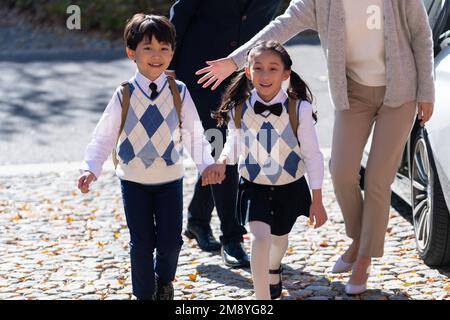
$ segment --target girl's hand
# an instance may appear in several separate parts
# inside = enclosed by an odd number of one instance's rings
[[[314,223],[314,229],[315,229],[319,228],[325,224],[328,219],[326,211],[323,205],[322,201],[313,201],[311,206],[310,209],[310,224],[313,225]]]
[[[207,61],[208,66],[196,72],[196,75],[200,75],[205,74],[198,82],[198,84],[203,84],[201,83],[207,82],[203,86],[203,88],[207,88],[209,86],[214,83],[211,90],[215,90],[220,84],[234,72],[239,68],[231,58],[225,58],[213,61]]]
[[[418,119],[421,120],[420,125],[423,127],[427,121],[428,122],[431,118],[433,113],[434,107],[434,103],[420,102],[418,104]]]
[[[94,181],[97,180],[96,176],[91,172],[89,171],[87,171],[81,175],[78,179],[78,189],[84,194],[88,193],[90,191],[89,188],[90,184]]]

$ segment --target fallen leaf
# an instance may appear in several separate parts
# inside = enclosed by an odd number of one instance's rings
[[[21,216],[19,212],[15,217],[11,219],[12,222],[16,222],[21,220],[23,219],[22,214]]]
[[[97,247],[102,248],[108,243],[100,241],[98,242],[97,243]]]
[[[320,247],[321,247],[325,248],[329,246],[328,243],[324,242],[323,241],[320,245]]]
[[[401,285],[404,287],[409,287],[415,285],[411,283],[405,283]]]
[[[189,279],[192,281],[196,281],[197,279],[197,275],[198,275],[196,272],[195,274],[191,274],[189,275]]]
[[[115,240],[116,238],[116,240],[120,238],[120,232],[114,232],[114,235],[113,233]]]
[[[291,254],[295,253],[295,249],[293,247],[289,247],[287,250],[287,255],[291,255]]]
[[[183,285],[185,289],[193,289],[196,287],[194,285],[190,284],[185,284]]]

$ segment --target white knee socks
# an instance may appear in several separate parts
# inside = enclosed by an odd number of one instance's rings
[[[286,253],[289,244],[288,235],[278,236],[273,236],[272,234],[272,241],[270,253],[270,269],[273,270],[277,270],[281,267],[281,262]],[[276,274],[273,278],[277,279],[272,283],[270,284],[277,284],[279,281],[279,276]]]
[[[256,300],[270,300],[269,277],[269,259],[271,244],[271,229],[269,225],[265,223],[257,221],[253,221],[249,223],[252,236],[251,249],[251,268]]]
[[[265,223],[257,221],[253,221],[249,223],[252,236],[251,257],[251,268],[256,300],[270,300],[270,293],[269,284],[271,284],[269,272],[269,269],[276,270],[280,268],[282,260],[288,248],[288,235],[280,236],[272,236],[270,226]],[[279,277],[277,274],[272,284],[277,284],[279,281]]]

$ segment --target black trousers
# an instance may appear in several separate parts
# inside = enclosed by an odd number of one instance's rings
[[[151,299],[155,289],[155,273],[162,282],[167,283],[173,281],[176,273],[179,255],[183,242],[182,238],[183,200],[183,179],[180,180],[160,185],[148,186],[124,180],[121,181],[123,200],[127,223],[130,233],[130,255],[133,293],[139,300]]]
[[[188,224],[209,226],[214,208],[215,206],[221,223],[220,227],[222,232],[220,240],[223,245],[235,241],[243,241],[243,235],[247,232],[245,228],[239,224],[236,214],[236,208],[238,184],[238,173],[237,166],[227,166],[226,174],[226,178],[221,185],[217,185],[202,187],[201,182],[201,176],[197,181],[192,199],[188,207]],[[217,128],[217,123],[211,116],[211,111],[216,110],[220,102],[221,92],[217,90],[213,92],[200,88],[189,89],[195,103],[202,123],[205,130],[212,129],[220,129],[224,143],[226,140],[226,128]],[[218,158],[221,150],[213,151],[213,157]]]

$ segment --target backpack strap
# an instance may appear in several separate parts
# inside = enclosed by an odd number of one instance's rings
[[[120,129],[118,135],[117,140],[112,153],[112,159],[115,167],[116,169],[119,162],[117,156],[117,150],[116,150],[120,137],[121,134],[124,129],[125,124],[130,102],[130,86],[128,81],[126,81],[121,84],[123,95],[121,108],[122,106],[121,122]]]
[[[295,137],[297,137],[297,133],[299,124],[297,110],[297,106],[298,100],[296,100],[289,98],[288,107],[288,111],[290,123]]]
[[[170,89],[173,97],[173,101],[178,115],[179,123],[179,127],[181,131],[182,128],[182,117],[181,113],[182,109],[182,102],[180,93],[178,89],[178,87],[174,78],[170,76],[167,76],[167,77],[169,84]]]

